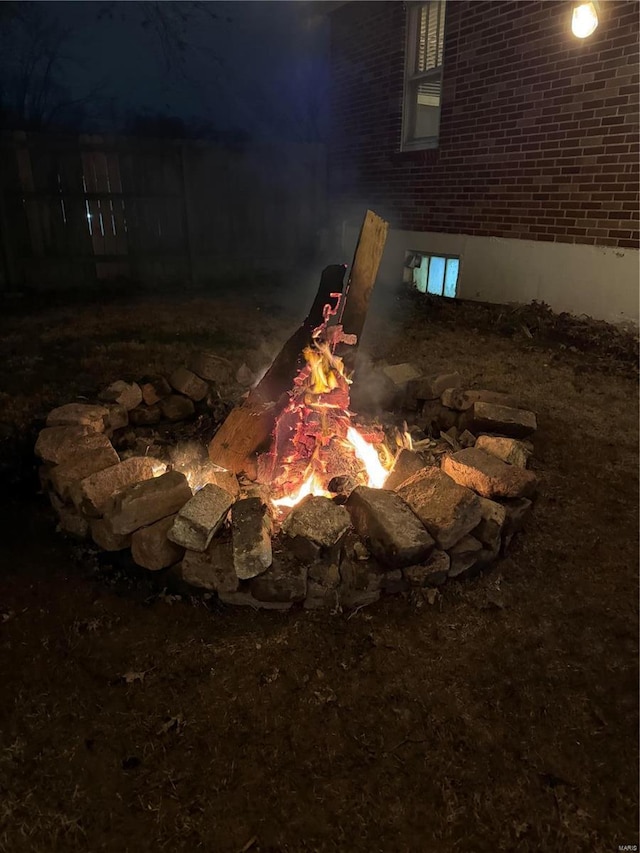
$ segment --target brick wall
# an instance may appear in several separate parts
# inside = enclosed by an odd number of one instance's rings
[[[571,4],[567,2],[460,0],[448,3],[439,149],[420,152],[400,152],[404,63],[405,3],[393,2],[350,2],[331,14],[332,118],[330,179],[333,196],[341,202],[368,205],[389,217],[394,228],[626,247],[638,247],[638,42],[640,5],[634,0],[601,2],[601,22],[594,35],[582,42],[570,33]]]

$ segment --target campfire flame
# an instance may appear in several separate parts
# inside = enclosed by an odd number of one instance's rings
[[[384,443],[384,435],[381,430],[372,430],[368,436],[357,430],[352,422],[349,391],[351,380],[347,375],[343,359],[334,352],[338,343],[355,344],[355,336],[345,334],[339,324],[329,325],[329,321],[338,312],[341,294],[331,294],[337,303],[324,307],[324,322],[312,333],[312,344],[303,350],[304,364],[295,379],[289,402],[276,424],[272,449],[258,460],[262,480],[271,484],[274,505],[281,508],[294,506],[308,495],[332,497],[328,485],[332,478],[344,475],[354,483],[381,488],[394,462],[394,455]]]

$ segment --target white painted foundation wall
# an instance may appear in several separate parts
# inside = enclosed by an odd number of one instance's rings
[[[587,316],[613,323],[639,323],[640,279],[640,254],[638,250],[491,237],[484,237],[390,229],[376,285],[376,290],[397,286],[402,279],[406,251],[460,256],[460,268],[457,294],[459,298],[496,303],[529,303],[533,300],[546,303],[555,311]],[[345,227],[342,232],[344,257],[351,257],[358,237],[358,229]]]

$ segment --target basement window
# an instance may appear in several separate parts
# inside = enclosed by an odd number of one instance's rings
[[[459,256],[441,255],[411,251],[405,254],[405,265],[404,280],[413,284],[419,292],[452,298],[456,298],[460,260]]]

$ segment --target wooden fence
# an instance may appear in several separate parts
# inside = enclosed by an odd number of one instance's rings
[[[57,137],[18,133],[0,137],[0,231],[1,239],[0,288],[78,286],[118,278],[144,283],[177,282],[196,285],[229,271],[288,268],[319,248],[326,222],[325,153],[322,145],[253,146],[239,153],[204,143],[112,137]]]

